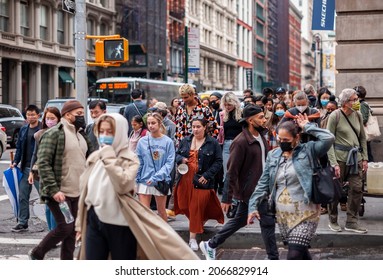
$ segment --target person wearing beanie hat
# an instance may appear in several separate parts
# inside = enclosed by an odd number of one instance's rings
[[[44,259],[46,253],[55,247],[60,242],[62,241],[60,259],[73,259],[73,255],[75,247],[75,234],[74,222],[66,223],[66,218],[61,211],[63,203],[66,203],[73,218],[76,219],[80,192],[79,186],[80,184],[79,179],[85,169],[86,158],[93,150],[92,146],[84,131],[85,124],[84,113],[84,107],[76,100],[68,100],[64,105],[61,111],[62,117],[59,124],[46,131],[40,141],[37,157],[38,159],[37,163],[40,176],[40,197],[47,205],[51,211],[58,226],[49,232],[39,244],[27,253],[30,259]]]
[[[219,125],[220,125],[219,114],[222,110],[221,111],[220,105],[222,97],[222,94],[218,92],[213,92],[210,96],[209,98],[210,106],[211,107],[214,118],[217,120],[218,124]]]
[[[61,115],[63,116],[67,113],[73,110],[80,108],[84,109],[83,105],[77,100],[69,100],[65,102],[61,110]]]
[[[238,201],[237,210],[234,217],[227,222],[218,233],[217,233],[208,241],[202,241],[200,244],[200,249],[208,260],[215,259],[215,252],[217,247],[238,230],[247,225],[248,211],[248,202],[262,174],[267,154],[269,149],[265,138],[260,132],[264,128],[266,121],[263,110],[259,106],[253,105],[249,105],[244,108],[241,121],[243,128],[242,132],[234,139],[230,148],[230,155],[227,166],[228,167],[222,199],[222,208],[226,213],[231,205],[233,197]],[[275,215],[267,213],[267,209],[260,209],[261,218],[260,223],[262,237],[265,244],[268,259],[279,259],[279,255],[275,235]]]

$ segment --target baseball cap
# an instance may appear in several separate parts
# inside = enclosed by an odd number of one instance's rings
[[[281,93],[286,93],[286,90],[282,87],[278,87],[275,92],[276,94]]]

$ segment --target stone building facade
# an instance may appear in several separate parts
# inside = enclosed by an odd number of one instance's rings
[[[1,103],[13,105],[22,110],[29,104],[35,104],[40,107],[44,106],[48,99],[75,95],[74,82],[75,53],[74,46],[74,15],[62,11],[62,0],[1,0],[0,5],[0,98]],[[114,30],[114,1],[104,0],[87,0],[87,8],[88,34],[103,34],[107,35]],[[88,55],[91,59],[94,54],[93,41],[88,41]]]
[[[374,115],[378,116],[380,126],[382,132],[383,120],[383,61],[382,57],[383,51],[383,1],[379,0],[367,0],[363,1],[353,0],[336,0],[336,7],[337,14],[336,21],[336,67],[337,71],[336,80],[336,94],[338,95],[345,88],[352,88],[356,86],[361,85],[365,87],[367,91],[366,101],[369,103],[373,110]],[[375,140],[371,144],[374,154],[374,161],[383,161],[383,149],[382,144],[383,138],[382,136]]]

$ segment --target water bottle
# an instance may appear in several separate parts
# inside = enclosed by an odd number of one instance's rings
[[[72,215],[69,207],[66,201],[62,202],[60,202],[59,205],[61,211],[65,218],[66,223],[69,224],[73,222],[74,221],[74,217]]]

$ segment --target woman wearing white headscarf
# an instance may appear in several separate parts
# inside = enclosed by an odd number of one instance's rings
[[[101,116],[95,126],[94,131],[100,145],[99,150],[91,154],[87,161],[86,169],[80,180],[80,189],[79,210],[76,222],[77,239],[81,238],[82,243],[78,259],[100,260],[105,259],[122,260],[135,259],[139,257],[153,259],[199,259],[196,255],[192,252],[175,231],[148,208],[143,205],[133,197],[137,172],[139,165],[138,157],[129,150],[127,131],[128,125],[126,119],[119,114],[114,113]],[[162,241],[164,236],[166,237],[167,242]],[[139,248],[140,255],[136,254]],[[175,253],[174,247],[178,247]]]

